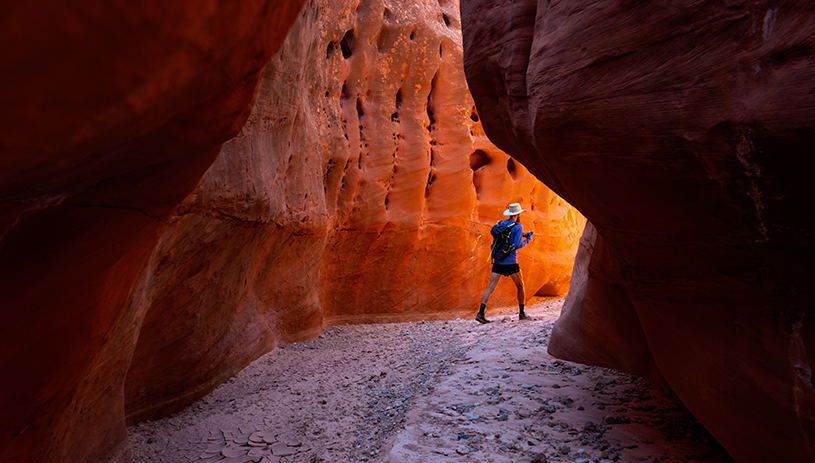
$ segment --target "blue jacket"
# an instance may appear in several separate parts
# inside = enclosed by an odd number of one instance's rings
[[[515,249],[508,254],[503,260],[493,260],[494,264],[506,265],[515,264],[517,263],[517,254],[516,250],[525,247],[528,243],[531,237],[529,238],[523,238],[523,227],[519,222],[511,229],[510,236],[511,242],[515,244]],[[509,224],[513,222],[512,218],[498,222],[504,224]]]

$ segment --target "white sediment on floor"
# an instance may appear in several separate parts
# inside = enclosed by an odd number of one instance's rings
[[[730,458],[706,435],[705,431],[648,382],[616,371],[556,360],[546,353],[548,338],[564,299],[542,299],[526,308],[532,319],[520,322],[513,311],[493,318],[494,322],[483,326],[472,320],[460,320],[374,325],[339,326],[329,329],[317,340],[283,346],[263,357],[205,397],[171,417],[129,428],[135,462],[215,462],[240,463],[361,461],[390,463],[467,461],[492,462],[542,461],[583,463],[609,461],[727,462]]]

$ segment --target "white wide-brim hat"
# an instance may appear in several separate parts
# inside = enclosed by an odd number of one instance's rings
[[[525,209],[522,209],[520,203],[514,203],[510,204],[508,209],[503,212],[503,215],[507,216],[511,216],[519,214],[526,211]]]

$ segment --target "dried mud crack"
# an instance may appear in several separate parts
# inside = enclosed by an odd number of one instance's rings
[[[159,421],[141,423],[129,429],[134,462],[184,462],[268,463],[287,462],[443,462],[454,461],[521,462],[727,462],[732,461],[701,426],[646,381],[611,370],[559,361],[545,353],[549,335],[563,299],[544,299],[528,308],[533,320],[520,322],[510,313],[491,318],[496,322],[482,326],[471,320],[464,320],[333,327],[316,340],[283,346],[261,358],[184,411]]]

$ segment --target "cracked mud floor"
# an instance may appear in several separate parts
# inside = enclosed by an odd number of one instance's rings
[[[472,320],[459,320],[332,327],[316,340],[282,346],[266,355],[181,412],[161,420],[141,423],[129,428],[133,461],[171,463],[194,462],[256,463],[301,462],[546,462],[732,462],[709,434],[660,390],[638,378],[611,370],[557,360],[546,353],[549,334],[563,304],[563,298],[539,298],[526,309],[533,319],[519,322],[513,310],[490,318],[495,322],[483,326]]]

